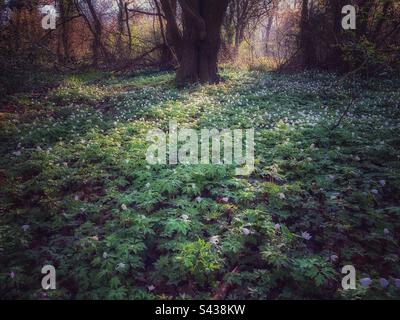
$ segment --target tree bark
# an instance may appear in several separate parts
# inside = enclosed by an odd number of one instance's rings
[[[269,47],[269,43],[272,26],[274,16],[272,15],[268,17],[267,25],[265,31],[265,54],[268,55],[270,49]]]
[[[68,20],[71,16],[73,10],[72,3],[68,1],[62,0],[59,1],[59,5],[60,17],[62,22],[61,31],[61,37],[62,47],[63,49],[62,54],[60,58],[61,62],[65,62],[70,60],[71,56],[70,30],[70,26],[68,22]]]
[[[75,6],[78,11],[83,17],[85,20],[87,25],[91,32],[93,36],[92,45],[93,61],[93,65],[96,66],[100,63],[100,58],[104,58],[108,63],[110,60],[110,56],[107,50],[102,41],[103,27],[92,0],[85,0],[89,10],[90,17],[82,10],[81,6],[77,0],[74,0]]]
[[[219,80],[217,63],[218,61],[218,54],[221,44],[221,37],[220,33],[223,19],[229,0],[178,0],[182,10],[182,32],[179,28],[173,8],[173,1],[169,0],[161,0],[161,4],[167,21],[167,31],[169,35],[169,41],[175,49],[179,61],[179,65],[176,76],[176,81],[179,87],[192,83],[217,83]]]
[[[166,34],[162,15],[161,8],[159,3],[158,0],[154,0],[155,6],[157,11],[157,15],[159,22],[161,35],[163,40],[163,46],[161,50],[160,66],[168,70],[174,68],[174,67],[178,61],[177,60],[176,55],[173,48],[171,46],[168,39],[170,39],[172,35],[168,34],[169,30],[168,29]],[[173,5],[172,9],[176,14],[176,1]]]
[[[235,36],[234,54],[234,58],[237,59],[239,55],[240,47],[244,39],[244,25],[241,24],[236,27]]]
[[[332,69],[339,69],[340,66],[343,66],[343,62],[342,55],[341,45],[343,41],[342,36],[342,30],[341,23],[342,15],[341,11],[343,6],[343,0],[329,0],[329,9],[332,15],[332,38],[334,41],[331,46],[330,51],[328,55],[328,63]]]
[[[125,17],[125,22],[128,35],[128,56],[130,57],[132,50],[132,36],[129,19],[128,3],[126,1],[124,5]]]
[[[118,56],[123,59],[125,59],[126,58],[125,53],[125,49],[123,45],[123,41],[125,22],[124,24],[125,8],[125,4],[123,0],[118,0],[117,4],[118,6],[118,15],[117,22],[118,32],[116,42],[117,56]]]
[[[314,41],[313,42],[311,27],[309,21],[309,13],[308,4],[309,4],[308,0],[303,0],[302,3],[301,13],[300,30],[300,49],[301,53],[302,65],[305,68],[311,68],[316,66],[316,55]]]

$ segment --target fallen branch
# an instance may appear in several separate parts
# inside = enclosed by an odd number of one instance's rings
[[[145,15],[156,16],[158,16],[164,18],[166,17],[162,14],[158,12],[151,12],[138,9],[128,9],[129,12],[137,13]]]
[[[333,125],[330,129],[330,131],[332,131],[336,129],[341,123],[344,118],[345,118],[353,104],[353,100],[351,101],[350,101],[345,110],[341,115],[338,120],[336,124]]]
[[[139,56],[130,61],[121,67],[120,67],[113,72],[119,72],[126,69],[131,67],[141,60],[155,51],[160,49],[164,46],[162,45],[157,45],[157,46],[145,52]]]

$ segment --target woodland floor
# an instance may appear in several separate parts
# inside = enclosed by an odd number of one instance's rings
[[[94,73],[57,78],[48,90],[28,91],[9,97],[0,114],[0,298],[58,299],[81,298],[91,299],[224,298],[236,299],[333,298],[400,298],[399,236],[400,232],[400,80],[364,79],[357,82],[352,90],[344,85],[332,85],[338,79],[335,75],[323,73],[282,74],[238,71],[227,69],[223,71],[224,82],[216,86],[195,86],[179,91],[173,87],[173,73],[158,73],[121,77]],[[207,165],[189,166],[150,166],[145,159],[147,130],[158,127],[166,131],[171,118],[191,128],[255,128],[256,148],[256,169],[249,178],[236,177],[232,167]],[[40,288],[42,267],[47,264],[55,265],[57,272],[57,290],[44,292]],[[350,263],[357,270],[357,290],[341,290],[341,268]],[[352,107],[338,126],[332,129],[350,102]],[[361,278],[372,278],[372,284],[367,287],[358,282]],[[380,282],[381,277],[390,283],[385,289]]]

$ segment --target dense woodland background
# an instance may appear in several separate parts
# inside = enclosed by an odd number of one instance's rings
[[[59,0],[0,0],[0,299],[400,299],[400,1],[388,0]],[[176,120],[181,128],[255,129],[255,171],[249,176],[235,176],[235,165],[149,165],[146,160],[147,131],[157,128],[168,131],[169,120]],[[59,13],[56,30],[43,30],[41,6],[55,3]],[[343,5],[353,4],[357,11],[356,30],[344,30],[341,25]],[[42,266],[53,265],[57,272],[57,290],[42,290]],[[344,265],[355,266],[357,289],[344,291],[341,285]]]
[[[91,66],[121,72],[129,72],[145,68],[166,69],[177,68],[177,82],[182,85],[189,82],[217,82],[217,58],[220,63],[234,63],[255,68],[316,68],[341,72],[359,69],[366,73],[389,72],[399,63],[400,11],[398,1],[375,0],[344,1],[340,0],[313,1],[259,0],[205,1],[120,1],[104,0],[70,1],[47,1],[1,0],[1,82],[7,91],[20,87],[21,80],[41,68],[54,68],[58,70],[74,70]],[[44,4],[56,4],[59,12],[56,30],[43,30],[40,22],[43,16],[38,9]],[[357,9],[357,30],[342,30],[342,6],[353,3]]]

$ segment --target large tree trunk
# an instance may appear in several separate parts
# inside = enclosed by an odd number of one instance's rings
[[[167,26],[170,36],[170,42],[175,49],[179,63],[176,78],[178,86],[182,86],[189,83],[216,83],[219,81],[217,64],[218,60],[218,54],[221,43],[221,37],[220,33],[224,14],[226,10],[229,0],[179,0],[182,9],[183,27],[181,32],[176,21],[175,14],[172,9],[172,4],[170,0],[160,0],[167,20]]]

